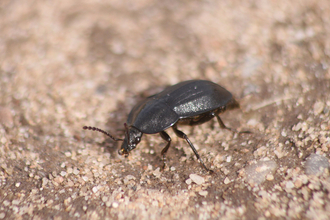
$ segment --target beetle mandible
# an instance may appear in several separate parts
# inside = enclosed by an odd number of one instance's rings
[[[129,152],[134,149],[141,140],[142,134],[153,134],[158,133],[167,143],[165,147],[161,152],[165,164],[165,155],[169,148],[171,143],[171,137],[164,131],[171,126],[177,136],[186,140],[203,167],[208,171],[213,172],[206,167],[196,149],[185,133],[179,130],[176,126],[183,124],[192,126],[201,124],[210,120],[216,117],[220,127],[236,132],[236,130],[225,126],[219,115],[226,110],[238,108],[239,104],[233,97],[231,93],[219,85],[207,80],[189,80],[177,84],[167,88],[163,91],[147,98],[135,105],[129,114],[125,127],[125,139],[117,139],[107,132],[98,128],[84,125],[83,129],[98,131],[105,134],[115,141],[123,141],[121,148],[117,153],[128,156]],[[241,133],[251,133],[248,131],[238,132]]]

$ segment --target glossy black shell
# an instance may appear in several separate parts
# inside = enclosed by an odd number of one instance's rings
[[[181,119],[189,118],[203,114],[224,107],[233,100],[232,94],[219,85],[209,81],[203,80],[191,80],[182,82],[167,88],[163,91],[155,95],[149,97],[135,105],[128,116],[127,123],[130,126],[134,126],[142,132],[148,134],[158,133],[172,126]]]

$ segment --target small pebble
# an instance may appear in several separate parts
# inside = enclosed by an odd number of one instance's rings
[[[1,214],[0,212],[0,219],[4,219],[6,215],[5,214],[3,211]]]
[[[92,190],[95,194],[98,190],[98,187],[96,186],[92,188]]]
[[[65,171],[61,171],[60,175],[63,177],[65,177],[67,173]]]
[[[158,167],[157,169],[153,171],[153,175],[158,178],[160,177],[162,173],[160,172],[160,168]]]
[[[113,202],[112,205],[113,208],[118,208],[119,204],[117,202]]]
[[[314,116],[315,115],[319,115],[321,112],[322,114],[322,112],[324,108],[324,103],[320,101],[319,101],[315,103],[313,107]]]
[[[49,181],[48,179],[44,177],[43,179],[42,177],[42,185],[43,187],[46,186]]]
[[[294,185],[292,181],[288,181],[286,184],[286,188],[289,189],[295,188],[294,187]]]
[[[201,185],[201,184],[205,183],[205,179],[202,177],[196,174],[190,174],[189,176],[191,180],[197,184],[197,185]]]
[[[77,175],[81,172],[75,167],[73,170],[73,174],[76,175]]]
[[[224,180],[224,184],[229,184],[230,182],[229,178],[227,176]]]
[[[192,182],[192,180],[190,178],[185,181],[186,183],[186,184],[190,185]]]
[[[102,199],[103,202],[107,202],[108,201],[108,197],[107,196],[103,196]]]
[[[202,196],[206,197],[208,194],[208,192],[203,190],[198,192],[200,193],[199,194]]]

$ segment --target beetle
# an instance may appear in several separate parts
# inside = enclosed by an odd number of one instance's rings
[[[171,144],[171,139],[165,130],[171,127],[176,135],[181,138],[185,139],[205,170],[213,172],[206,167],[196,149],[185,133],[179,130],[177,126],[182,124],[191,126],[201,124],[210,120],[215,117],[219,123],[220,127],[235,132],[236,130],[225,126],[219,115],[226,110],[239,108],[239,103],[233,97],[231,93],[219,85],[210,81],[204,80],[189,80],[177,84],[167,88],[161,92],[146,98],[135,105],[129,114],[127,121],[124,125],[125,127],[125,139],[116,138],[107,132],[98,128],[84,125],[83,129],[98,131],[105,134],[115,141],[123,141],[118,153],[127,156],[139,143],[143,134],[153,134],[158,133],[167,143],[161,152],[165,167],[165,156]],[[251,133],[248,131],[243,131],[237,133]]]

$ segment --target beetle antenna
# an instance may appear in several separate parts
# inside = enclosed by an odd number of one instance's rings
[[[109,133],[101,129],[94,127],[88,126],[84,126],[83,129],[86,130],[91,130],[100,132],[108,136],[115,141],[123,141],[123,139],[116,138],[114,137]]]

